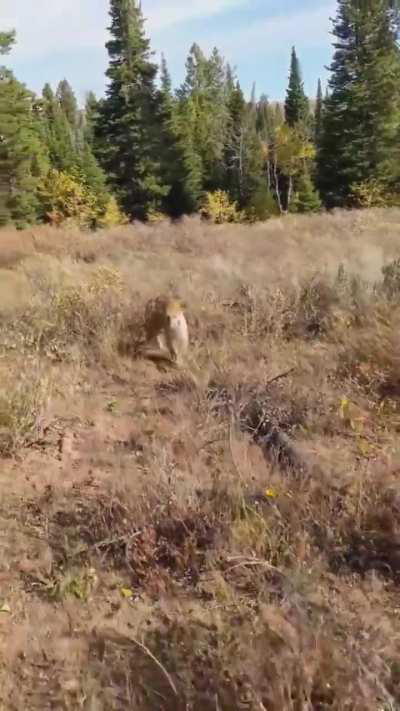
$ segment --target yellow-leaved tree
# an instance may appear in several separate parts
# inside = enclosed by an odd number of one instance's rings
[[[302,130],[297,127],[292,127],[282,123],[275,129],[274,138],[268,152],[268,163],[270,180],[281,213],[289,211],[294,197],[294,187],[295,179],[308,171],[309,164],[314,160],[316,153],[315,146],[307,137]]]
[[[89,227],[93,225],[96,220],[97,214],[97,203],[96,196],[81,182],[74,176],[68,173],[54,169],[51,169],[46,177],[41,183],[38,191],[45,217],[51,222],[58,224],[66,221],[70,221],[75,223],[82,227]]]
[[[72,222],[82,228],[110,227],[126,222],[126,218],[120,209],[115,198],[111,194],[107,201],[99,200],[98,196],[76,175],[52,169],[39,185],[38,193],[44,217],[53,224],[58,225],[68,222]]]
[[[235,201],[231,201],[227,192],[221,190],[217,190],[213,192],[206,192],[203,198],[200,211],[202,216],[203,217],[210,220],[216,224],[220,224],[230,222],[239,222],[243,216],[239,210]]]
[[[105,206],[103,213],[98,217],[97,222],[97,226],[104,228],[117,226],[122,224],[126,224],[128,220],[127,216],[121,210],[115,197],[111,195]]]

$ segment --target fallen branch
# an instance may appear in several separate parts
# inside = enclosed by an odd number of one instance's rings
[[[271,384],[285,377],[286,377],[295,371],[295,367],[292,367],[292,368],[277,375],[270,379],[266,381],[265,386],[267,387]]]
[[[253,558],[247,559],[243,557],[239,556],[230,556],[225,560],[229,563],[233,563],[238,560],[234,565],[230,566],[227,570],[228,573],[240,567],[245,567],[260,566],[268,569],[278,574],[283,577],[285,577],[284,573],[278,568],[265,560]]]
[[[176,697],[178,697],[178,691],[171,676],[160,661],[155,656],[143,643],[132,637],[118,633],[112,630],[105,630],[98,633],[96,630],[96,638],[98,639],[101,634],[102,638],[120,646],[128,647],[132,645],[136,646],[146,655],[150,658],[163,674]]]

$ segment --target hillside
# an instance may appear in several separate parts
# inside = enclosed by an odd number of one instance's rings
[[[211,226],[189,217],[178,224],[133,225],[95,233],[45,227],[0,231],[0,442],[1,464],[0,710],[51,709],[204,711],[263,710],[269,711],[400,710],[400,482],[400,209],[274,219],[254,225]],[[131,355],[140,335],[145,300],[162,292],[176,293],[186,301],[191,338],[190,360],[185,368],[160,367]]]

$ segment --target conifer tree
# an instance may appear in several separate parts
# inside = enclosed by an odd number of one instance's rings
[[[254,82],[253,81],[251,92],[250,103],[250,107],[254,110],[256,109],[257,103],[256,83]]]
[[[226,178],[225,187],[228,191],[232,200],[243,203],[244,175],[244,160],[243,162],[246,106],[246,102],[238,80],[236,86],[231,90],[228,104],[229,116],[229,131],[226,144],[224,160],[226,167]]]
[[[185,174],[184,181],[184,188],[187,199],[187,210],[190,214],[198,209],[203,190],[204,178],[204,167],[197,137],[197,116],[195,99],[191,96],[187,98],[181,99],[177,109],[173,115],[173,131],[178,140],[178,144],[182,153]]]
[[[272,135],[274,124],[274,113],[272,108],[269,103],[268,97],[263,93],[257,105],[257,117],[256,121],[257,131],[262,141],[268,142]]]
[[[66,78],[59,83],[57,88],[56,95],[58,102],[70,125],[74,129],[78,126],[78,104],[74,93]]]
[[[43,111],[46,124],[45,128],[46,138],[46,142],[48,149],[51,163],[54,168],[61,171],[70,171],[78,164],[78,154],[75,139],[75,134],[58,100],[49,84],[46,84],[43,89],[42,94]]]
[[[226,89],[229,96],[234,91],[236,82],[235,72],[234,71],[229,63],[227,63],[226,68],[226,77],[225,79]]]
[[[37,220],[39,206],[37,190],[39,182],[49,169],[46,147],[41,141],[40,128],[34,108],[34,97],[23,85],[16,80],[10,71],[3,67],[0,70],[0,225],[12,221],[20,228]]]
[[[301,122],[305,123],[309,116],[309,104],[307,96],[305,95],[304,88],[301,76],[301,71],[295,48],[292,48],[289,83],[286,95],[285,106],[285,119],[287,124],[292,127]]]
[[[110,193],[106,184],[106,178],[104,172],[99,165],[95,157],[91,147],[88,142],[84,140],[82,146],[77,163],[77,166],[72,169],[71,174],[87,187],[96,198],[97,202],[97,206],[100,211],[105,207],[110,197]]]
[[[160,77],[161,91],[162,95],[165,100],[172,101],[172,83],[166,60],[164,54],[162,54],[161,59]]]
[[[172,82],[165,58],[163,54],[160,69],[160,88],[157,99],[158,121],[160,128],[160,158],[162,182],[170,187],[168,194],[163,198],[161,205],[163,211],[173,217],[177,217],[186,212],[191,212],[195,207],[190,190],[188,190],[188,172],[183,148],[179,141],[175,131],[176,124],[175,120],[177,108],[177,101],[172,92]]]
[[[187,99],[197,93],[203,91],[206,84],[206,68],[207,60],[199,46],[195,43],[193,43],[190,49],[185,65],[186,69],[186,73],[184,81],[177,93],[179,99],[183,100]]]
[[[105,99],[99,107],[99,120],[97,124],[98,156],[115,190],[125,212],[132,218],[145,218],[151,209],[159,207],[163,198],[168,194],[169,187],[162,182],[160,162],[160,130],[155,83],[157,67],[151,60],[150,44],[144,33],[144,22],[140,5],[134,0],[111,0],[110,12],[111,20],[111,38],[107,45],[110,61],[106,74],[109,80]]]
[[[96,152],[96,148],[95,144],[96,140],[96,126],[99,120],[100,103],[93,92],[91,91],[86,94],[84,113],[83,111],[83,132],[86,140],[92,148],[95,154]]]
[[[193,205],[198,203],[202,190],[212,191],[222,187],[226,178],[226,166],[224,160],[229,120],[230,120],[228,107],[229,93],[228,87],[231,83],[232,76],[227,78],[227,69],[218,51],[214,49],[210,57],[206,57],[196,43],[191,48],[186,63],[186,78],[177,93],[178,101],[176,116],[176,133],[179,138],[185,157],[188,179],[188,191],[192,196]]]
[[[10,50],[15,41],[15,34],[14,30],[9,32],[0,32],[0,54],[7,54]]]
[[[275,105],[273,112],[273,118],[274,126],[275,128],[280,126],[285,121],[284,112],[282,106],[279,102],[276,102]]]
[[[399,5],[391,0],[377,0],[361,3],[357,0],[338,0],[337,14],[333,27],[335,53],[330,69],[329,94],[324,105],[323,129],[318,154],[318,184],[327,206],[344,205],[351,199],[353,187],[373,178],[387,183],[389,189],[399,189],[400,162],[399,158],[400,110],[400,54],[397,42],[399,31]]]
[[[318,78],[317,92],[315,110],[315,119],[314,123],[315,129],[314,128],[315,136],[315,142],[318,147],[321,135],[322,127],[323,99],[321,80]]]
[[[42,97],[43,119],[44,128],[43,132],[48,149],[52,168],[57,171],[74,180],[76,184],[85,186],[96,199],[96,208],[100,213],[110,199],[110,193],[106,185],[106,180],[104,172],[99,165],[95,157],[92,144],[92,125],[88,128],[86,115],[81,119],[74,93],[68,82],[64,80],[58,86],[56,96],[48,84],[43,88]]]
[[[314,212],[318,212],[321,208],[322,204],[318,192],[313,183],[309,172],[307,168],[304,168],[297,181],[296,192],[291,208],[291,212],[307,213]]]

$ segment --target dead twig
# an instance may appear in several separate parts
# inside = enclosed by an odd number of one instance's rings
[[[129,636],[116,633],[112,630],[107,630],[102,633],[103,638],[120,645],[127,647],[131,645],[135,645],[152,660],[162,673],[177,698],[178,696],[178,692],[174,682],[171,676],[160,661],[155,656],[148,648],[146,645],[134,638]]]
[[[255,559],[249,559],[241,558],[241,556],[232,556],[234,557],[229,557],[225,560],[229,563],[234,563],[234,561],[239,561],[227,569],[227,573],[240,567],[246,567],[259,566],[264,567],[277,573],[281,576],[285,577],[283,572],[280,569],[264,560],[253,558]]]
[[[277,375],[270,379],[266,381],[265,386],[267,387],[273,383],[285,377],[286,377],[295,371],[295,367],[292,367],[292,368]]]

